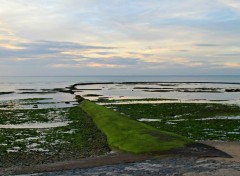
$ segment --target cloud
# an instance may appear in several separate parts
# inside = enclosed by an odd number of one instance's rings
[[[237,10],[235,11],[239,13],[240,7],[240,2],[237,0],[220,0],[218,1],[230,8],[234,10]]]
[[[123,68],[127,66],[115,64],[103,64],[91,62],[90,63],[84,64],[57,64],[49,65],[49,67],[56,68],[90,68],[88,67],[93,68]]]
[[[60,1],[54,0],[25,0],[16,1],[2,0],[0,10],[0,51],[1,75],[19,70],[27,75],[32,73],[31,67],[37,67],[49,73],[69,72],[80,73],[81,69],[84,73],[99,71],[99,74],[104,73],[112,74],[114,69],[121,73],[133,73],[171,74],[172,70],[191,74],[195,72],[201,73],[202,69],[210,73],[214,70],[221,74],[228,69],[234,68],[240,74],[238,64],[240,49],[240,3],[236,0],[170,0],[151,0],[147,1],[143,0],[108,0],[104,1],[92,0],[78,0],[74,1],[64,0]]]
[[[233,68],[240,68],[240,63],[224,63],[224,67]]]
[[[195,46],[202,47],[215,47],[220,45],[214,44],[195,44]]]
[[[123,68],[127,66],[116,64],[104,64],[94,63],[90,63],[86,65],[89,67],[98,68]]]
[[[10,57],[8,58],[14,57],[18,57],[16,58],[22,57],[31,58],[29,57],[35,58],[39,56],[45,56],[49,55],[54,57],[58,55],[61,55],[61,52],[72,50],[84,51],[89,50],[109,50],[113,49],[112,47],[84,45],[72,42],[64,42],[48,41],[44,41],[24,42],[17,42],[13,45],[8,44],[8,42],[0,40],[0,56],[5,57]],[[65,56],[60,56],[63,57]]]

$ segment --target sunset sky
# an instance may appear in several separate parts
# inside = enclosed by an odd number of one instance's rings
[[[220,75],[227,74],[240,74],[240,0],[235,0],[0,0],[0,76],[21,75],[143,75],[183,75],[216,74]]]

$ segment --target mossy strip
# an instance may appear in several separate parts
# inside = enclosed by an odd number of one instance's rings
[[[127,152],[136,153],[148,153],[159,152],[168,150],[180,147],[182,147],[186,144],[192,141],[182,136],[172,133],[160,130],[140,122],[136,121],[102,106],[96,104],[85,99],[80,105],[83,110],[91,117],[92,117],[97,126],[102,132],[106,134],[108,141],[109,146],[114,149],[119,149]]]

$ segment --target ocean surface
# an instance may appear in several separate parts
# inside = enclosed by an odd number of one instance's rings
[[[101,94],[104,96],[112,97],[139,98],[175,98],[183,100],[192,99],[196,99],[225,100],[233,100],[236,102],[240,102],[240,93],[236,92],[226,93],[227,92],[219,93],[193,93],[171,92],[154,92],[150,93],[146,91],[139,91],[141,90],[131,91],[135,88],[127,86],[125,89],[123,87],[118,89],[116,86],[105,88],[99,86],[87,87],[88,89],[95,88],[102,88],[102,91],[91,91],[79,92],[74,95],[67,93],[40,93],[32,93],[28,94],[27,92],[31,91],[36,92],[40,92],[46,89],[63,88],[79,83],[109,82],[180,82],[184,82],[184,84],[178,85],[177,88],[199,88],[197,87],[206,88],[216,88],[220,89],[229,88],[240,89],[240,75],[222,75],[214,76],[208,75],[210,76],[55,76],[57,77],[49,76],[40,77],[28,76],[22,77],[18,76],[14,77],[0,77],[0,103],[4,101],[37,98],[50,98],[55,102],[61,102],[57,107],[64,107],[72,105],[63,102],[72,102],[76,94],[82,95],[87,94]],[[14,92],[10,94],[4,94],[4,92]],[[191,82],[190,85],[186,83]],[[40,105],[43,107],[45,105]]]
[[[29,88],[33,89],[50,88],[48,89],[55,88],[62,88],[73,84],[85,82],[137,82],[141,81],[146,82],[152,82],[156,81],[163,82],[213,82],[240,83],[240,75],[220,75],[216,76],[208,75],[203,76],[51,76],[47,77],[47,76],[42,77],[40,76],[36,77],[32,76],[28,76],[20,77],[21,76],[1,77],[0,75],[0,91],[13,91],[17,89]]]
[[[153,81],[166,82],[233,82],[240,83],[240,75],[210,75],[182,76],[177,75],[155,76],[146,76],[142,75],[142,76],[138,75],[140,76],[13,76],[5,77],[7,76],[1,77],[0,75],[0,82],[1,86],[4,86],[4,84],[19,85],[25,84],[26,86],[27,84],[34,85],[46,84],[57,85],[66,85],[74,83],[87,82],[125,82],[144,81],[149,82]]]

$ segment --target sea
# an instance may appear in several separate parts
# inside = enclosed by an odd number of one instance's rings
[[[187,75],[182,76],[176,75],[153,75],[149,76],[145,75],[131,76],[112,76],[106,75],[108,76],[0,76],[0,105],[2,101],[6,101],[19,99],[36,98],[51,98],[58,102],[70,102],[74,99],[74,95],[64,93],[46,94],[27,94],[26,92],[31,90],[37,92],[41,91],[45,89],[64,88],[70,86],[74,84],[82,83],[109,82],[117,82],[115,83],[124,82],[161,82],[170,83],[174,82],[185,83],[192,83],[187,85],[188,88],[192,86],[196,88],[197,86],[205,87],[230,88],[240,89],[240,75]],[[240,92],[219,94],[213,93],[201,93],[203,94],[195,93],[175,93],[171,92],[167,93],[154,93],[148,94],[145,92],[135,91],[135,93],[125,90],[120,90],[118,91],[112,91],[114,96],[122,96],[135,95],[129,98],[165,98],[190,99],[208,99],[210,96],[212,100],[233,100],[239,103],[240,101]],[[98,93],[102,94],[104,93],[110,97],[112,88],[107,89],[107,90],[99,92],[85,92],[88,93]],[[9,94],[4,94],[4,92],[14,92]],[[69,104],[62,103],[62,106],[65,106]],[[136,97],[139,93],[140,97]]]
[[[0,76],[0,91],[14,91],[15,89],[26,88],[48,88],[65,87],[74,84],[78,83],[95,82],[215,82],[236,83],[240,83],[240,75],[196,75],[192,76],[190,75],[186,76],[172,75],[154,75],[148,76],[144,75],[134,76],[112,76],[106,75],[108,76]]]

